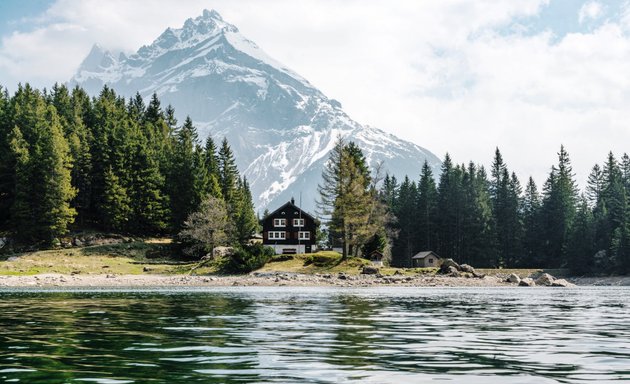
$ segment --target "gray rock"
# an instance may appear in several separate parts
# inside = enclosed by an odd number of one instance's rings
[[[506,282],[516,284],[520,284],[521,280],[519,276],[513,273],[507,277]]]
[[[571,287],[575,286],[575,285],[569,282],[564,279],[555,279],[552,284],[553,287]]]
[[[526,277],[528,278],[524,278],[519,282],[519,286],[532,287],[536,285],[536,284],[532,278]]]
[[[379,273],[379,268],[375,266],[369,265],[365,265],[367,266],[363,266],[361,273],[363,274],[370,275],[375,275]]]
[[[461,275],[458,269],[453,266],[449,266],[446,271],[446,273],[448,276],[455,277],[460,277]]]
[[[73,242],[75,246],[80,247],[81,247],[85,244],[84,243],[81,239],[77,238],[75,238]]]
[[[474,275],[476,273],[474,268],[471,266],[467,264],[461,264],[460,266],[460,270],[461,272],[465,272],[470,273]]]
[[[222,246],[218,247],[215,247],[212,252],[212,256],[215,257],[231,256],[232,255],[234,251],[233,247],[227,247]]]
[[[543,273],[542,275],[538,277],[535,281],[536,285],[541,286],[552,286],[555,279],[554,277],[547,273]]]
[[[461,266],[453,260],[449,258],[442,261],[442,263],[438,272],[442,274],[451,274],[453,269],[458,272],[461,271]]]
[[[4,237],[0,237],[0,249],[1,249],[6,245],[7,245],[9,240],[7,239],[9,238]]]
[[[342,280],[346,280],[349,278],[342,272],[340,272],[337,277],[338,279]]]

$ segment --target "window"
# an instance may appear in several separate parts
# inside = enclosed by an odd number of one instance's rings
[[[293,226],[296,227],[303,227],[305,222],[305,220],[303,219],[293,219]]]
[[[283,219],[274,219],[274,227],[285,227],[286,225],[286,219],[282,218]]]
[[[282,231],[270,231],[269,230],[268,235],[269,240],[282,240],[286,239],[286,232]]]
[[[429,264],[433,264],[434,260],[435,259],[431,258],[429,260]]]
[[[310,232],[308,231],[300,231],[299,233],[299,237],[297,237],[301,240],[309,240],[310,238]]]

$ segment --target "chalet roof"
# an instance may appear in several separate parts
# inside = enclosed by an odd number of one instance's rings
[[[294,200],[292,199],[274,211],[269,214],[265,220],[274,216],[279,212],[288,207],[292,207],[294,208],[299,212],[300,212],[303,217],[305,216],[309,218],[314,221],[316,221],[316,220],[313,216],[306,212],[302,210],[302,209],[295,205]]]
[[[413,256],[412,259],[422,259],[426,257],[431,255],[437,258],[441,258],[435,252],[431,251],[422,251]]]

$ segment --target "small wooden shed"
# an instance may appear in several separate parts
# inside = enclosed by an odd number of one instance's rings
[[[441,263],[441,258],[435,252],[431,251],[423,251],[418,253],[412,257],[412,266],[418,268],[439,267]]]
[[[383,260],[383,256],[382,252],[378,251],[379,250],[374,250],[368,255],[368,259],[372,262],[372,264],[377,266],[381,266],[383,265],[382,260]]]

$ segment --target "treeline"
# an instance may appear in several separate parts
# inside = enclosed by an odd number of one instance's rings
[[[0,93],[0,231],[10,232],[17,241],[27,244],[40,243],[51,244],[70,230],[88,228],[142,235],[177,234],[191,213],[198,211],[205,198],[212,197],[225,202],[230,222],[238,238],[245,238],[255,232],[258,225],[247,180],[239,175],[232,150],[225,138],[218,148],[211,137],[202,145],[190,117],[179,126],[172,107],[163,108],[155,93],[147,105],[139,94],[127,100],[105,86],[98,97],[90,98],[82,88],[69,89],[62,85],[56,85],[49,91],[35,90],[27,84],[19,87],[12,97],[6,90]]]
[[[523,188],[515,173],[509,171],[498,148],[489,175],[485,168],[472,163],[455,165],[447,153],[437,185],[429,165],[424,163],[418,182],[406,178],[400,182],[394,177],[386,176],[380,191],[381,199],[397,219],[387,225],[398,235],[392,238],[392,265],[411,266],[411,256],[420,251],[433,250],[443,257],[481,267],[502,267],[569,268],[575,273],[630,273],[630,157],[625,153],[619,162],[611,152],[605,163],[593,167],[584,194],[579,193],[567,151],[561,146],[558,158],[540,192],[531,176]]]

